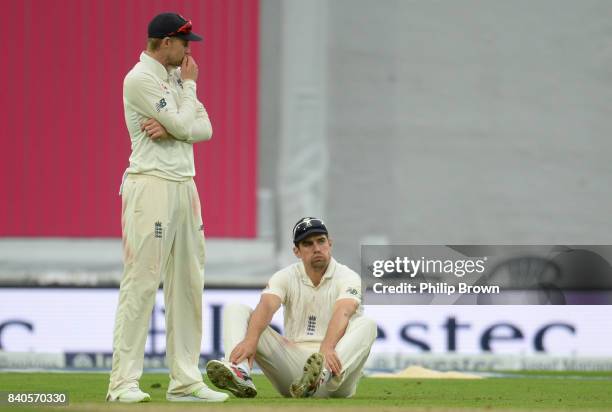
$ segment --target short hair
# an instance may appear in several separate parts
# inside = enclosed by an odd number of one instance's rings
[[[158,51],[164,39],[162,38],[148,38],[147,43],[147,50],[150,51]]]

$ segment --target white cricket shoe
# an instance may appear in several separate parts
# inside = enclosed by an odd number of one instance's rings
[[[303,370],[302,376],[294,381],[289,388],[290,395],[294,398],[303,398],[312,397],[319,387],[322,381],[324,369],[325,361],[324,355],[320,353],[312,353],[306,361]]]
[[[205,386],[200,389],[189,394],[181,395],[176,395],[166,394],[166,400],[174,402],[222,402],[226,401],[229,397],[226,393],[215,391],[206,386]]]
[[[228,390],[237,397],[242,398],[254,398],[257,394],[257,390],[249,374],[237,366],[231,363],[216,360],[212,360],[207,363],[206,368],[208,377],[215,386],[220,389]]]
[[[108,398],[107,400],[111,402],[133,403],[146,402],[152,401],[149,394],[142,391],[137,387],[132,387],[119,394],[119,395],[116,399],[112,399]]]

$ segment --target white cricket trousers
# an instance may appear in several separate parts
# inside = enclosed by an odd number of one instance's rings
[[[144,353],[151,315],[160,281],[164,281],[164,290],[166,333],[166,361],[170,371],[168,393],[177,395],[190,393],[204,387],[202,376],[198,367],[202,336],[202,297],[204,280],[203,271],[205,255],[205,243],[199,198],[194,181],[175,182],[153,176],[129,174],[124,183],[122,193],[122,223],[124,267],[115,322],[113,345],[113,360],[107,399],[115,399],[126,389],[137,386],[143,370]]]
[[[377,335],[377,327],[374,321],[363,316],[353,316],[348,325],[345,333],[336,346],[336,350],[342,365],[342,371],[341,375],[330,380],[327,384],[321,386],[313,397],[329,397],[346,398],[354,395],[364,366]],[[304,364],[309,356],[313,353],[318,352],[320,343],[295,343],[282,336],[269,326],[263,332],[259,340],[255,357],[256,361],[266,376],[281,395],[285,397],[290,397],[289,387],[298,378],[302,376]],[[248,306],[241,304],[229,304],[224,308],[223,319],[223,337],[226,361],[235,346],[244,339],[247,330],[249,319],[253,310]]]

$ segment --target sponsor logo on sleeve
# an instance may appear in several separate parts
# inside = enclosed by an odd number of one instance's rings
[[[160,112],[162,108],[166,107],[167,106],[167,102],[166,102],[165,98],[161,98],[160,101],[155,104],[155,108],[157,112]]]
[[[346,292],[354,296],[359,297],[360,295],[359,291],[356,289],[352,287],[348,287],[346,290]]]
[[[347,293],[354,296],[359,299],[361,299],[361,294],[358,290],[354,288],[349,286],[350,287],[346,288],[346,293]]]

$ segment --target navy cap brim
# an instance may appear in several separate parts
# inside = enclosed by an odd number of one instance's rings
[[[294,243],[296,244],[308,237],[314,234],[328,234],[328,232],[326,229],[322,228],[318,227],[320,228],[313,228],[301,234],[294,239]]]
[[[185,40],[192,41],[201,41],[203,38],[200,36],[194,33],[190,33],[186,34],[179,34],[173,37],[178,37]]]

